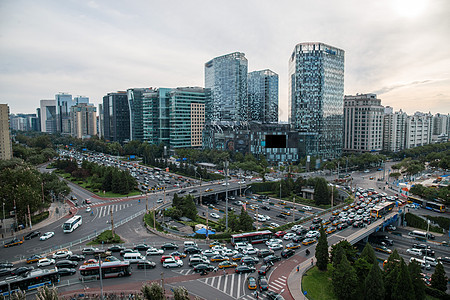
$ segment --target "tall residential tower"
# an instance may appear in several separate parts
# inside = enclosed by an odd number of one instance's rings
[[[289,122],[295,131],[299,131],[300,141],[300,157],[308,155],[321,157],[323,159],[332,159],[340,156],[342,152],[343,120],[344,76],[344,51],[326,44],[314,43],[301,43],[296,45],[289,60],[289,102]]]

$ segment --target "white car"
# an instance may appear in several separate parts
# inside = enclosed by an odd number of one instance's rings
[[[275,228],[279,227],[281,226],[277,223],[270,223],[270,227]]]
[[[159,199],[155,202],[158,203],[163,203],[163,199]]]
[[[266,220],[269,221],[271,220],[270,216],[266,215],[263,215]]]
[[[269,249],[274,251],[278,250],[282,250],[283,248],[283,244],[272,244],[268,246]]]
[[[48,232],[44,233],[44,234],[40,236],[40,240],[43,241],[47,240],[52,237],[53,237],[55,233],[53,232]]]
[[[288,233],[284,235],[283,238],[285,240],[289,240],[293,239],[296,235],[297,234],[292,233]]]
[[[87,207],[85,211],[87,212],[91,212],[92,208],[91,210],[91,207]]]
[[[164,251],[163,249],[152,248],[150,248],[146,250],[146,254],[147,256],[150,255],[161,255],[165,252]]]
[[[240,250],[246,249],[247,245],[246,243],[242,242],[237,242],[235,245],[235,250],[241,251]]]
[[[71,251],[65,250],[61,250],[63,251],[58,251],[53,254],[52,258],[55,259],[66,258],[73,254]]]
[[[308,206],[304,206],[303,205],[302,210],[309,211],[313,210],[312,209],[312,208]]]
[[[217,251],[208,250],[204,250],[202,253],[202,255],[206,256],[207,257],[211,257],[219,254],[219,252]],[[196,255],[198,255],[197,253]]]
[[[213,218],[218,219],[221,217],[216,213],[210,213],[210,216]]]
[[[183,266],[183,262],[180,258],[180,260],[176,260],[172,258],[167,258],[169,259],[164,260],[163,265],[164,268],[172,268],[181,267]]]
[[[260,215],[256,217],[256,220],[259,222],[266,222],[267,221],[265,217],[261,215]]]
[[[51,265],[55,263],[55,260],[54,259],[42,258],[44,259],[40,259],[37,263],[37,267],[40,267],[47,266]]]
[[[224,250],[222,254],[226,256],[233,256],[239,252],[237,250],[227,249],[225,250]]]
[[[244,254],[249,255],[253,255],[257,254],[257,250],[254,248],[247,248],[242,251],[243,253]]]
[[[268,246],[274,244],[281,244],[283,243],[281,239],[269,239],[269,240],[265,242],[266,246]]]
[[[315,238],[320,236],[320,233],[317,231],[309,231],[306,235],[305,237],[308,238]]]
[[[301,225],[294,225],[291,229],[291,231],[297,231],[303,229],[303,226]]]

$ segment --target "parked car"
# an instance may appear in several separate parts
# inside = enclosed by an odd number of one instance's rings
[[[147,249],[146,253],[147,257],[149,255],[162,255],[164,252],[164,250],[155,248],[149,248],[150,249]]]
[[[163,265],[164,268],[172,268],[181,267],[183,266],[183,262],[180,258],[180,260],[176,260],[173,258],[168,258],[164,260]]]
[[[273,251],[269,249],[261,249],[257,254],[257,256],[262,258],[267,256],[270,255],[274,254],[274,251]]]
[[[266,264],[270,262],[271,263],[273,263],[282,259],[280,258],[282,257],[274,255],[270,255],[264,258],[264,263]]]
[[[120,256],[122,256],[122,257],[127,253],[136,253],[139,251],[132,249],[125,249],[121,251],[120,252]]]
[[[207,264],[199,264],[195,266],[193,270],[195,271],[193,272],[199,273],[203,271],[213,271],[215,267],[211,265]]]
[[[112,256],[107,256],[104,260],[105,262],[120,261],[120,259],[116,258],[118,257]]]
[[[257,264],[259,260],[256,258],[249,256],[244,256],[241,260],[242,263],[248,265],[253,265]]]
[[[26,240],[29,240],[35,237],[40,236],[40,232],[38,231],[33,231],[24,236],[25,241]]]
[[[141,251],[145,251],[151,247],[146,244],[139,244],[137,245],[136,245],[132,248],[135,250]]]
[[[55,233],[53,232],[48,232],[44,233],[41,237],[40,235],[40,240],[43,241],[47,240],[54,236]]]

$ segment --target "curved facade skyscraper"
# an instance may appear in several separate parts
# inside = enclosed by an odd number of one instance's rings
[[[289,60],[289,122],[294,130],[299,132],[300,157],[309,155],[319,157],[323,159],[332,159],[340,156],[342,152],[343,134],[343,110],[344,88],[344,50],[318,42],[302,43],[296,45]]]

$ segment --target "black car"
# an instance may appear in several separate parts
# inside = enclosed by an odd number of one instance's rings
[[[286,258],[287,258],[295,254],[295,250],[291,249],[283,249],[285,250],[281,251],[281,257]]]
[[[266,205],[261,206],[261,208],[265,210],[270,210],[270,207]]]
[[[269,249],[262,249],[258,252],[257,256],[262,258],[267,256],[275,254],[273,253],[275,252]]]
[[[125,249],[125,247],[118,245],[114,245],[108,248],[108,250],[112,252],[119,252]]]
[[[137,244],[139,245],[135,245],[133,249],[140,251],[145,251],[151,247],[145,244]]]
[[[40,232],[38,231],[33,231],[24,236],[25,241],[26,240],[29,240],[35,237],[40,236]]]
[[[435,255],[435,251],[430,249],[420,249],[421,252],[423,256],[434,257]]]
[[[166,243],[162,245],[161,248],[161,249],[168,250],[177,250],[179,248],[178,245],[177,245],[173,243]]]
[[[270,255],[264,258],[264,263],[266,263],[266,264],[270,262],[273,263],[282,259],[280,258],[282,257],[274,255]]]
[[[137,268],[140,269],[152,269],[156,267],[156,263],[152,261],[144,260],[143,261],[139,261],[137,264]]]
[[[203,271],[212,271],[216,268],[214,266],[207,264],[199,264],[195,266],[193,270],[195,271],[193,272],[199,273]]]
[[[261,276],[265,276],[271,268],[274,265],[270,263],[271,264],[263,265],[262,265],[258,271],[258,274]]]
[[[190,194],[195,193],[198,191],[195,189],[189,191]]]
[[[315,217],[314,219],[313,217],[312,223],[317,224],[315,223],[319,223],[323,220],[319,217]]]
[[[60,276],[70,276],[75,274],[76,273],[76,269],[72,268],[58,268],[58,270],[57,271]]]
[[[62,260],[55,263],[56,267],[61,268],[73,268],[77,267],[78,263],[76,261],[68,260]]]
[[[281,214],[277,215],[277,217],[283,219],[287,219],[287,216],[283,215],[284,214]]]
[[[16,268],[12,270],[11,271],[11,275],[18,275],[18,276],[23,274],[34,269],[34,267],[28,266],[23,266],[21,267]]]
[[[239,274],[246,273],[252,273],[256,271],[256,269],[252,266],[243,265],[239,266],[235,268],[235,272]]]
[[[438,260],[439,261],[444,264],[444,263],[446,264],[450,264],[450,257],[439,257]]]
[[[297,243],[301,243],[305,238],[305,237],[300,235],[300,236],[298,235],[296,236],[292,239],[292,242]]]
[[[183,251],[187,254],[197,254],[201,253],[201,249],[200,249],[196,247],[189,247],[187,248]]]
[[[417,249],[430,249],[432,248],[428,245],[424,244],[415,244],[411,247]]]
[[[259,277],[258,280],[258,285],[259,289],[261,292],[264,291],[268,291],[268,284],[269,286],[267,279],[264,277]]]
[[[73,254],[68,257],[67,258],[68,260],[75,261],[83,261],[85,260],[85,256],[83,255],[81,255]]]
[[[338,229],[336,230],[342,230],[348,227],[347,223],[343,223],[339,224],[336,228]]]
[[[362,225],[364,225],[362,221],[355,221],[352,226],[355,228],[359,228],[364,226]]]
[[[320,229],[320,224],[312,224],[309,229],[312,230],[316,230]]]
[[[5,269],[0,269],[0,276],[4,276],[11,275],[11,269],[7,268],[3,268]]]

